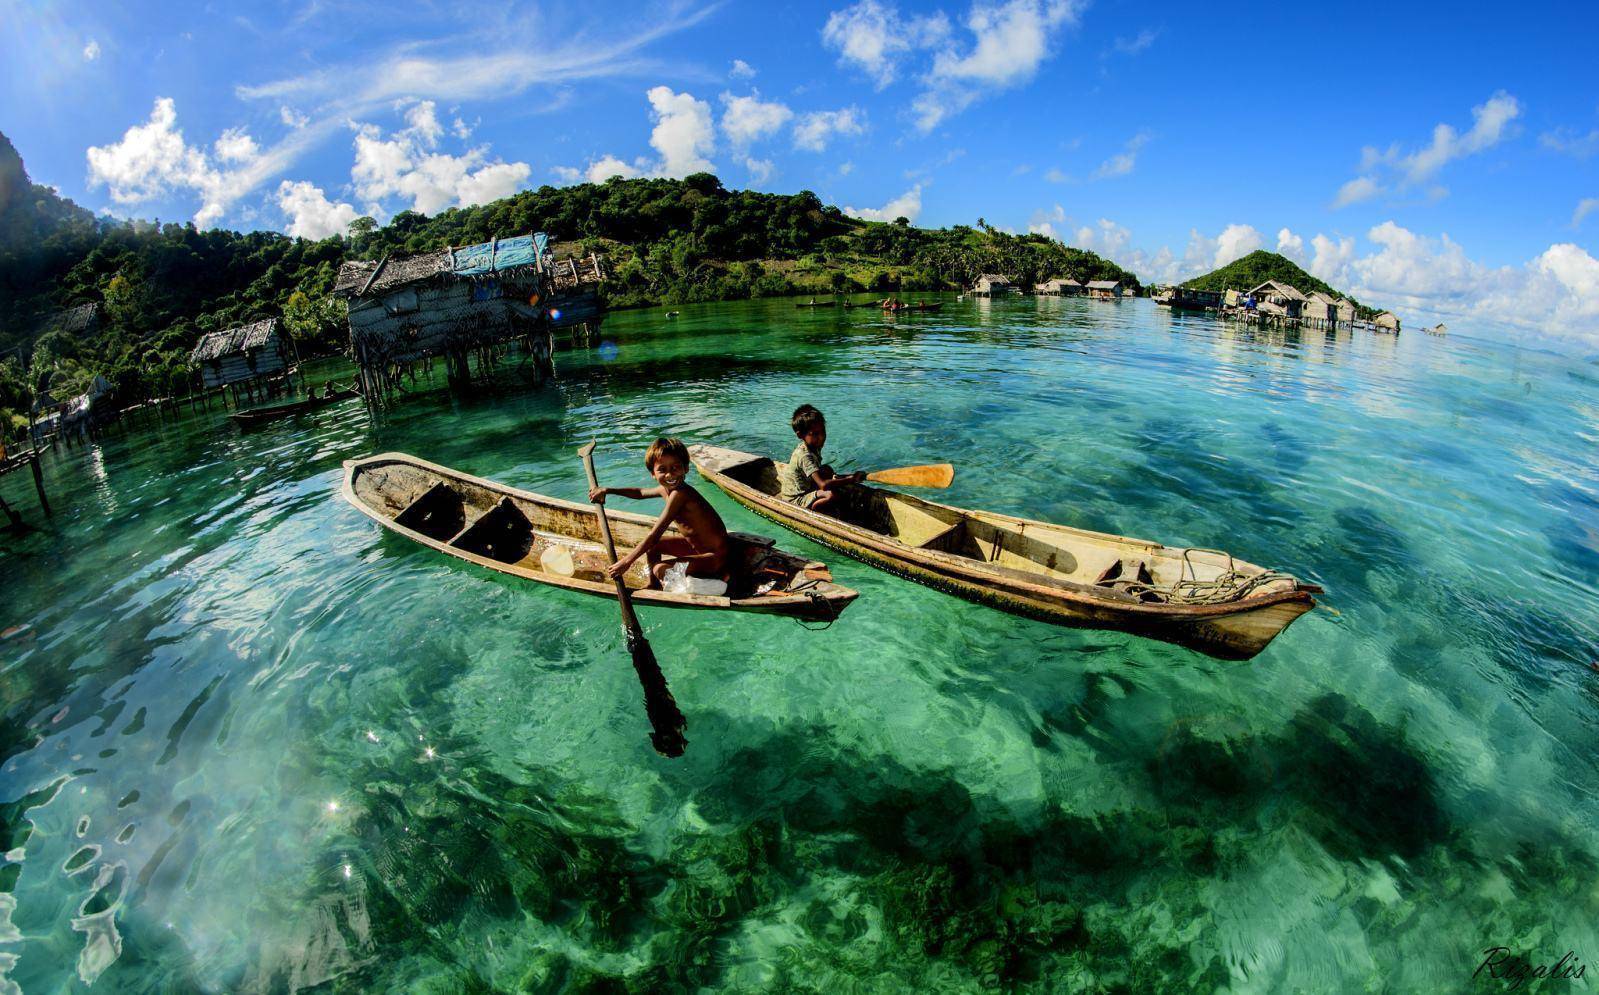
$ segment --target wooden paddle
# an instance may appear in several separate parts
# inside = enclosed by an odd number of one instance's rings
[[[646,712],[652,727],[651,743],[658,753],[669,758],[681,757],[686,749],[685,720],[672,695],[634,611],[629,591],[621,577],[614,580],[621,612],[625,637],[634,668],[644,692]],[[608,563],[613,565],[618,559],[603,503],[594,503]],[[591,490],[599,487],[592,457],[596,443],[592,442],[577,450],[584,464]]]
[[[946,488],[952,483],[954,472],[953,465],[945,463],[939,464],[899,467],[866,473],[865,480],[899,486]]]

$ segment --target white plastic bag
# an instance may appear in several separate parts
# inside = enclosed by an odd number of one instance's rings
[[[721,596],[726,593],[727,585],[725,581],[714,578],[696,578],[688,575],[686,562],[678,561],[670,566],[662,579],[662,589],[669,593],[684,593],[711,596]]]

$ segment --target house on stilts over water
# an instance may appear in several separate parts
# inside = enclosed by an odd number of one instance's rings
[[[293,373],[293,347],[281,329],[276,317],[233,328],[209,333],[202,337],[190,356],[200,371],[204,387],[207,391],[221,387],[231,388],[236,403],[241,392],[254,399],[257,394],[268,395],[284,384],[275,383]]]
[[[543,232],[400,258],[344,263],[333,291],[346,302],[353,357],[360,368],[364,396],[374,401],[392,388],[396,377],[417,362],[443,356],[452,386],[470,382],[470,357],[475,354],[480,375],[515,344],[532,364],[538,382],[552,373],[553,330],[583,327],[589,334],[598,329],[602,309],[598,293],[603,274],[598,257],[555,259]]]

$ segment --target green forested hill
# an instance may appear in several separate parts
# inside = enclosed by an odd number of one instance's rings
[[[1372,310],[1361,305],[1350,295],[1331,286],[1311,275],[1291,260],[1279,254],[1262,250],[1257,250],[1212,272],[1185,282],[1183,286],[1204,290],[1223,291],[1230,289],[1246,291],[1268,280],[1285,283],[1306,294],[1319,291],[1335,298],[1345,298],[1356,304],[1363,317]]]
[[[493,203],[426,216],[403,210],[382,227],[369,218],[358,219],[347,234],[313,242],[272,232],[199,231],[191,224],[100,219],[28,178],[17,151],[0,135],[0,353],[21,346],[33,359],[26,383],[16,362],[0,359],[0,409],[25,410],[31,391],[47,381],[56,396],[68,396],[99,372],[109,378],[124,401],[183,392],[192,376],[187,354],[203,333],[267,317],[282,316],[304,354],[343,348],[342,305],[327,297],[343,260],[418,252],[543,230],[566,249],[601,253],[609,277],[605,292],[612,307],[856,290],[913,291],[964,288],[981,272],[1000,272],[1026,285],[1060,275],[1080,280],[1115,279],[1137,287],[1137,276],[1094,254],[1035,235],[1012,235],[983,225],[935,230],[852,219],[808,191],[790,195],[728,190],[711,174],[695,174],[682,180],[640,179],[525,191]],[[101,329],[87,337],[49,329],[49,316],[84,302],[100,305]]]

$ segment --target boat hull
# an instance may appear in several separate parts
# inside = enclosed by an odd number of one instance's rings
[[[559,500],[472,476],[401,453],[389,453],[344,462],[343,498],[393,533],[471,564],[536,582],[614,600],[617,591],[606,575],[598,519],[592,506]],[[634,604],[688,609],[741,611],[831,622],[858,596],[856,591],[834,583],[824,566],[778,549],[770,538],[732,533],[733,597],[677,593],[647,588],[646,564],[641,560],[625,576]],[[635,546],[653,528],[654,518],[606,509],[618,549]],[[545,566],[544,554],[555,546],[577,566],[566,576]],[[779,586],[757,595],[755,580],[772,577]],[[499,515],[505,522],[490,522],[490,514]]]
[[[1248,660],[1265,648],[1285,627],[1316,605],[1311,594],[1321,589],[1291,581],[1270,592],[1219,605],[1152,605],[1114,598],[1111,594],[941,552],[916,548],[860,526],[789,504],[723,471],[738,462],[762,459],[751,454],[696,445],[690,452],[699,471],[740,504],[774,522],[880,569],[971,601],[1014,614],[1065,626],[1118,630],[1184,646],[1223,659]],[[1130,549],[1145,552],[1164,547],[1126,539]],[[1052,526],[1004,516],[986,516],[1024,525]],[[1123,538],[1082,532],[1098,541]],[[963,514],[984,514],[940,506],[932,506]]]

